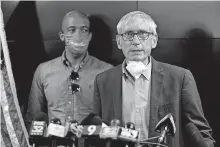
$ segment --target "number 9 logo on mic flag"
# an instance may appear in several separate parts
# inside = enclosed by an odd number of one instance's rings
[[[83,130],[82,135],[85,136],[98,136],[100,132],[102,127],[100,126],[90,125],[88,126],[83,126]]]
[[[88,134],[88,135],[92,135],[96,130],[96,126],[95,125],[91,125],[87,128]]]

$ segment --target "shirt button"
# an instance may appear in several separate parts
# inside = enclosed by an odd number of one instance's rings
[[[138,109],[137,108],[136,113],[139,113],[140,110]]]

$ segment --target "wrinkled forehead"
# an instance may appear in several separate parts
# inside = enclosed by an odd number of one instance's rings
[[[136,17],[129,17],[131,18],[127,18],[122,26],[121,30],[122,32],[120,33],[124,33],[130,31],[135,31],[133,32],[141,30],[144,31],[151,32],[150,23],[149,25],[149,20],[145,19],[146,18]]]

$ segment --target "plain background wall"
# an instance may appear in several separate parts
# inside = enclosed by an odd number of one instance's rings
[[[18,92],[19,101],[21,106],[26,106],[29,91],[33,74],[37,66],[42,62],[59,56],[63,50],[63,45],[58,35],[62,18],[67,12],[72,10],[77,9],[90,15],[92,24],[93,38],[90,44],[89,52],[100,59],[115,65],[120,64],[124,58],[120,50],[118,50],[115,42],[116,26],[121,17],[129,11],[138,10],[146,12],[154,19],[158,26],[159,39],[157,48],[153,50],[152,55],[157,60],[183,67],[191,70],[195,78],[201,98],[205,115],[214,131],[213,137],[218,141],[220,137],[220,120],[219,118],[220,110],[219,106],[220,102],[219,86],[220,80],[220,70],[220,2],[198,2],[186,2],[142,1],[98,1],[94,2],[90,1],[86,2],[68,1],[64,2],[54,1],[19,2],[15,1],[2,1],[2,7],[6,28],[6,33],[9,46],[14,74]]]

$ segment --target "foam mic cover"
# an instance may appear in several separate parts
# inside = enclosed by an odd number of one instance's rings
[[[32,122],[29,135],[32,137],[44,137],[46,132],[48,121],[48,117],[45,113],[41,112],[34,118],[34,122],[33,120]]]
[[[48,144],[48,139],[46,138],[47,128],[48,121],[48,117],[45,113],[41,112],[34,118],[34,120],[32,122],[30,129],[29,136],[29,140],[30,144],[36,144],[40,145],[39,144],[43,145],[44,144]]]
[[[100,133],[100,138],[107,138],[106,143],[106,147],[111,147],[112,143],[112,139],[116,140],[118,136],[120,128],[119,129],[120,122],[121,121],[117,119],[113,119],[110,123],[110,127],[103,127],[102,131]],[[106,131],[103,129],[107,129],[107,131]]]
[[[84,126],[85,125],[97,125],[101,126],[103,122],[101,118],[97,115],[94,113],[90,113],[89,115],[82,120],[80,124]]]
[[[66,137],[69,138],[69,137],[73,137],[74,136],[75,138],[76,135],[72,132],[73,130],[72,131],[72,126],[77,126],[75,127],[79,126],[79,125],[78,121],[74,120],[70,120],[72,121],[69,121],[69,129]]]
[[[52,118],[50,123],[61,125],[61,123],[60,119],[56,118]]]
[[[37,121],[42,121],[46,122],[47,125],[49,121],[47,114],[43,113],[45,112],[40,112],[40,114],[39,112],[37,116],[35,116],[34,120]]]
[[[108,138],[116,140],[118,136],[120,129],[119,124],[120,126],[120,121],[117,119],[113,119],[110,123],[111,126],[108,127],[108,126],[103,127],[101,130],[100,135],[99,133],[101,139],[102,137],[103,139]]]
[[[83,127],[83,130],[82,135],[85,136],[99,136],[100,130],[101,132],[102,127],[107,126],[99,116],[93,113],[91,113],[81,121],[80,125],[84,126]]]
[[[134,123],[129,122],[125,124],[127,125],[124,127],[130,129],[135,130],[135,126]]]
[[[158,122],[155,128],[155,131],[161,133],[164,129],[166,126],[168,129],[168,131],[166,133],[169,135],[174,136],[176,131],[175,123],[173,118],[172,114],[169,114],[167,115]]]
[[[118,137],[119,138],[122,140],[130,142],[137,142],[137,141],[139,137],[139,131],[138,131],[134,129],[135,127],[133,123],[129,122],[125,125],[125,128],[121,128],[121,130]]]
[[[59,137],[64,138],[66,136],[69,129],[69,124],[67,124],[64,126],[61,125],[61,121],[57,118],[53,118],[50,123],[48,127],[47,135],[48,137],[52,136],[55,137]]]
[[[120,126],[120,120],[116,119],[114,119],[110,122],[110,126]]]
[[[81,121],[80,125],[84,126],[83,127],[82,137],[86,137],[87,143],[93,146],[99,146],[103,147],[105,143],[104,142],[104,141],[99,138],[99,134],[102,128],[103,123],[104,124],[102,120],[99,116],[94,113],[91,113]]]

